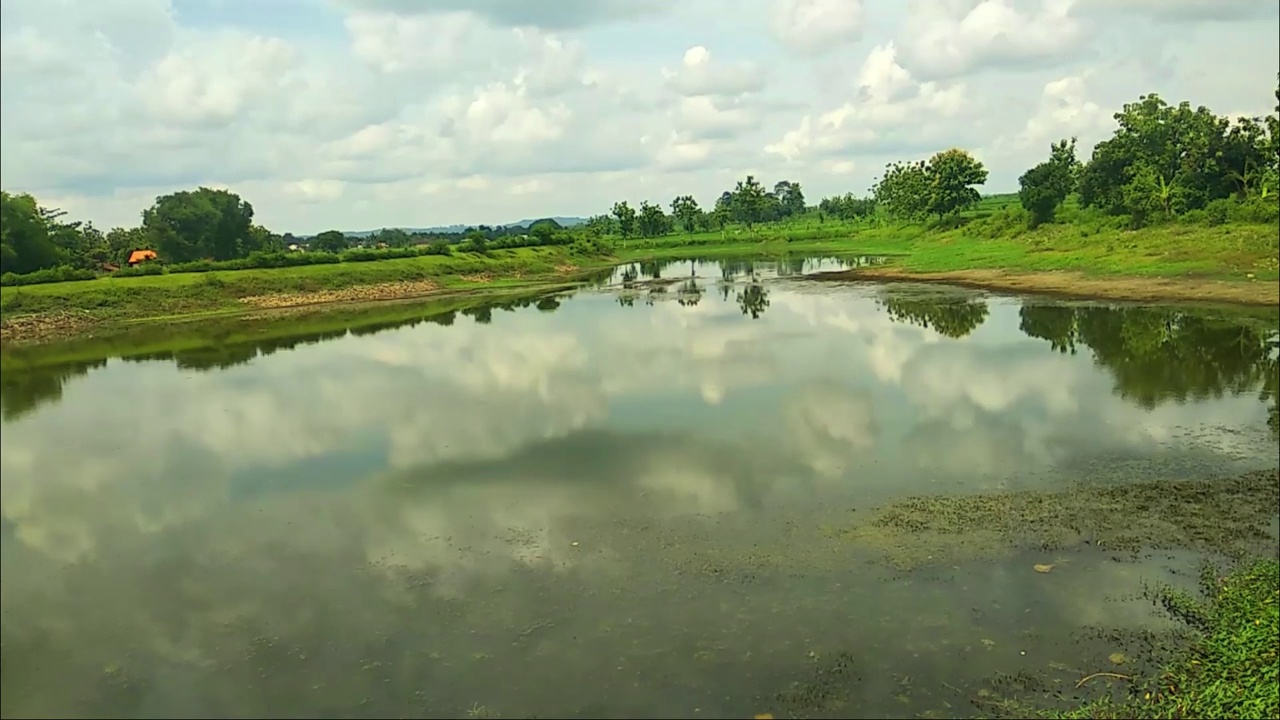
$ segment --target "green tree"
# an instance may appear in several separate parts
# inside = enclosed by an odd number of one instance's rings
[[[617,220],[609,215],[595,215],[588,219],[585,225],[588,231],[598,236],[617,234]]]
[[[639,234],[646,238],[663,236],[671,231],[671,220],[664,212],[661,206],[644,201],[641,205],[636,223]]]
[[[803,214],[806,208],[805,199],[800,183],[783,180],[775,184],[773,193],[779,204],[779,213],[783,218]]]
[[[873,186],[871,192],[877,206],[884,207],[889,215],[900,220],[916,220],[925,216],[929,209],[930,180],[924,161],[891,163],[887,165],[883,176]]]
[[[383,243],[392,248],[407,247],[412,244],[412,238],[405,230],[398,228],[385,228],[375,233],[371,239],[376,243]]]
[[[745,225],[752,233],[756,224],[764,220],[768,209],[770,197],[764,188],[754,176],[748,175],[743,181],[739,181],[732,193],[729,208],[732,219]]]
[[[155,249],[163,259],[172,262],[186,262],[208,257],[218,261],[246,256],[246,242],[249,238],[253,215],[253,207],[231,191],[201,187],[194,191],[182,191],[158,197],[154,205],[143,212],[143,226],[156,245]]]
[[[974,186],[983,185],[989,175],[982,163],[965,150],[956,147],[936,153],[928,162],[925,169],[929,183],[927,212],[941,216],[956,214],[975,205],[982,197]]]
[[[635,230],[636,218],[636,210],[630,206],[627,201],[621,201],[614,204],[611,213],[616,219],[618,223],[619,232],[623,238],[628,238],[632,236]]]
[[[1076,137],[1051,144],[1050,159],[1030,169],[1019,178],[1019,197],[1022,207],[1031,214],[1033,226],[1052,221],[1057,209],[1074,189],[1080,166],[1075,154]]]
[[[672,215],[687,233],[693,234],[697,227],[702,212],[696,200],[691,195],[683,195],[675,198],[671,203]]]
[[[312,250],[325,252],[338,253],[348,249],[350,243],[348,239],[341,231],[333,230],[328,230],[320,233],[311,239],[309,246]]]
[[[29,194],[11,194],[0,190],[0,272],[27,273],[64,264],[68,259],[66,250],[58,246],[50,236],[49,222],[35,198]]]

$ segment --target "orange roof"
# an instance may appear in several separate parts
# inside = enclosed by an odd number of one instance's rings
[[[132,252],[128,260],[130,264],[149,260],[156,259],[157,255],[155,251],[147,249],[143,250],[136,250]]]

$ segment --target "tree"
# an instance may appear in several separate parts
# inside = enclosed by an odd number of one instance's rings
[[[929,203],[930,181],[923,161],[891,163],[887,165],[883,177],[872,186],[872,195],[876,204],[885,208],[890,216],[903,220],[914,220],[922,218],[928,211]]]
[[[775,184],[773,195],[777,198],[779,205],[779,214],[784,217],[793,216],[803,214],[806,208],[805,200],[800,183],[783,180]]]
[[[644,201],[641,205],[636,224],[640,235],[647,238],[662,236],[671,231],[671,220],[664,212],[661,206]]]
[[[695,199],[689,195],[683,195],[675,198],[671,204],[672,214],[687,233],[692,234],[696,228],[702,212]]]
[[[626,201],[621,201],[614,204],[611,213],[617,220],[620,233],[623,238],[630,238],[635,230],[636,212]]]
[[[338,253],[346,250],[349,246],[348,238],[341,232],[336,230],[327,230],[316,235],[310,242],[311,249],[324,252]]]
[[[201,187],[194,191],[182,191],[158,197],[154,205],[143,212],[143,226],[156,245],[155,250],[166,260],[172,262],[186,262],[208,257],[218,261],[247,256],[246,240],[249,239],[253,216],[253,207],[232,192]]]
[[[988,174],[983,164],[964,149],[954,148],[936,153],[928,162],[925,169],[929,183],[927,211],[940,217],[955,214],[976,204],[981,198],[979,191],[972,186],[985,184]]]
[[[371,239],[376,243],[381,243],[393,248],[402,247],[406,247],[412,244],[412,238],[405,230],[398,228],[385,228],[374,234]]]
[[[588,232],[598,236],[610,235],[616,233],[617,221],[609,215],[595,215],[588,219],[585,225]]]
[[[12,194],[0,191],[0,272],[27,273],[64,264],[67,259],[67,252],[52,241],[49,231],[49,223],[34,197],[28,194]]]
[[[769,196],[754,176],[748,175],[744,180],[737,183],[730,200],[729,208],[732,219],[747,226],[749,231],[754,231],[754,226],[765,218],[766,211],[769,205]]]
[[[1057,209],[1075,187],[1080,166],[1075,154],[1077,139],[1073,138],[1051,144],[1050,160],[1041,163],[1030,169],[1019,178],[1019,199],[1022,206],[1031,214],[1033,227],[1051,221]]]

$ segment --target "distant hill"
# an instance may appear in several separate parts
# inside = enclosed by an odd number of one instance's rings
[[[510,223],[494,225],[496,227],[527,227],[538,220],[547,219],[553,220],[563,227],[570,227],[586,223],[586,218],[571,216],[553,216],[549,218],[529,218]],[[453,224],[445,226],[420,227],[407,227],[399,228],[408,233],[459,233],[474,225]],[[363,230],[359,231],[343,231],[346,236],[359,238],[368,237],[379,230]],[[297,235],[301,239],[307,239],[315,235]],[[480,224],[491,224],[489,223],[476,223]]]

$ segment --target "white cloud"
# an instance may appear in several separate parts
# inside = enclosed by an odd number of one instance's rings
[[[1085,29],[1070,12],[1074,0],[1040,0],[1030,12],[1017,8],[1012,0],[981,0],[975,3],[952,0],[914,0],[903,43],[903,59],[907,67],[921,77],[933,79],[955,77],[991,67],[1001,67],[1012,70],[1041,66],[1063,59],[1078,50],[1085,37]]]
[[[1095,142],[1105,136],[1113,125],[1113,111],[1109,111],[1087,98],[1086,78],[1079,76],[1069,76],[1045,84],[1038,112],[1029,119],[1017,139],[1019,146],[1046,149],[1049,144],[1063,138],[1078,137],[1081,142],[1081,150],[1087,151]]]
[[[506,221],[536,215],[593,214],[619,199],[658,200],[689,192],[705,203],[747,171],[802,181],[809,196],[864,190],[882,165],[959,144],[993,160],[990,189],[1007,190],[1043,153],[1044,136],[1103,133],[1118,105],[1149,91],[1230,112],[1270,108],[1277,61],[1280,12],[1273,2],[1098,3],[1091,0],[921,0],[900,4],[821,0],[755,0],[746,3],[586,2],[345,0],[330,7],[293,5],[288,27],[214,3],[199,16],[173,10],[168,0],[114,0],[109,4],[8,0],[1,6],[0,173],[6,190],[29,191],[99,225],[131,224],[156,195],[201,184],[223,184],[246,196],[266,225],[284,231]],[[1178,41],[1154,23],[1176,22],[1190,40]],[[1087,88],[1053,84],[1068,78],[1087,79]]]
[[[801,54],[816,54],[826,52],[838,45],[856,40],[861,36],[865,22],[865,4],[863,0],[776,0],[772,23],[773,31],[779,40],[790,49]]]

